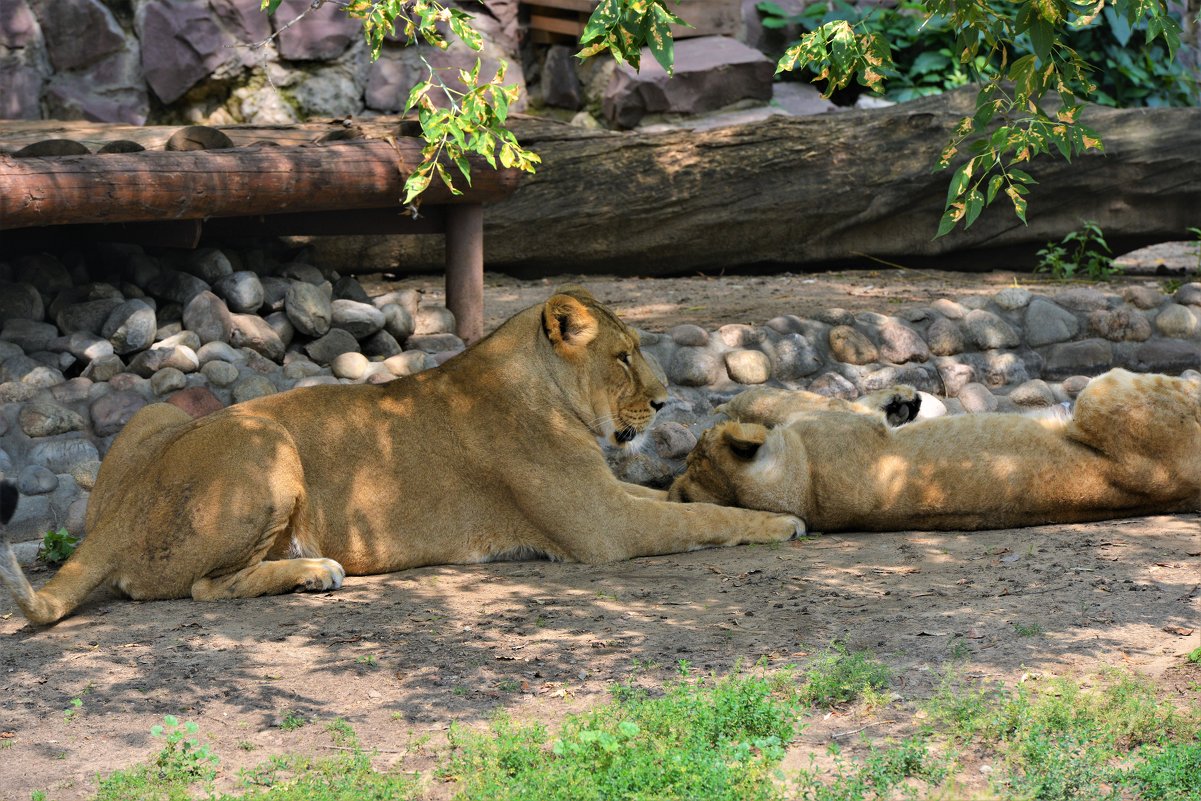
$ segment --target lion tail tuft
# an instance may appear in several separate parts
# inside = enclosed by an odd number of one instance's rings
[[[7,524],[11,519],[15,512],[19,495],[16,485],[9,481],[0,481],[0,524]]]

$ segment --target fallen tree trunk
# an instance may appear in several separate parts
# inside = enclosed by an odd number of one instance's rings
[[[1033,268],[1036,250],[1090,220],[1099,222],[1116,254],[1157,242],[1189,238],[1186,227],[1201,225],[1201,109],[1088,109],[1084,121],[1100,133],[1107,152],[1082,156],[1069,164],[1057,158],[1039,157],[1029,169],[1039,181],[1029,195],[1029,226],[1016,219],[1003,196],[969,229],[934,240],[951,173],[931,170],[972,95],[961,92],[882,110],[858,111],[799,118],[775,117],[763,122],[700,132],[681,131],[657,134],[592,132],[543,122],[523,122],[518,132],[524,143],[542,156],[543,166],[508,198],[485,208],[485,239],[487,268],[520,275],[577,272],[664,275],[728,269],[772,270],[870,264],[873,258],[915,266],[942,266],[965,270]],[[417,268],[437,255],[415,250],[398,254],[404,269]]]

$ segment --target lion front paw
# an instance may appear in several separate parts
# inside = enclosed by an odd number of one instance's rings
[[[345,570],[339,562],[326,558],[305,559],[306,564],[297,588],[302,591],[321,591],[340,588],[345,576]]]
[[[868,395],[861,403],[883,413],[889,426],[896,427],[912,421],[917,417],[921,406],[921,396],[914,387],[907,385],[897,385]]]
[[[800,518],[794,516],[787,515],[775,517],[773,521],[779,528],[779,534],[776,541],[787,541],[797,539],[805,535],[807,530],[806,525]]]

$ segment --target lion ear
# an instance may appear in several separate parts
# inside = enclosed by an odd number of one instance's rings
[[[543,309],[543,328],[557,352],[564,356],[573,357],[583,352],[584,348],[596,338],[599,329],[596,318],[578,298],[565,294],[557,294],[547,301]]]
[[[723,429],[723,440],[735,456],[744,460],[750,460],[755,458],[766,439],[767,429],[759,425],[743,425],[735,424]]]

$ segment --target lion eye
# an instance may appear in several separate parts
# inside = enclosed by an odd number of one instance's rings
[[[630,354],[627,352],[623,352],[617,355],[620,362],[628,366],[630,363]]]

